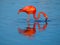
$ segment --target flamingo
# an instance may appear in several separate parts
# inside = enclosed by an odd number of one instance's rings
[[[36,8],[34,6],[30,5],[31,6],[26,6],[21,9],[18,10],[18,14],[22,12],[24,12],[28,14],[28,18],[27,19],[29,22],[30,18],[30,14],[33,14],[34,19],[37,20],[40,18],[40,14],[43,14],[44,18],[45,16],[45,21],[47,21],[48,17],[46,14],[47,13],[41,12],[38,13],[38,17],[36,17]]]

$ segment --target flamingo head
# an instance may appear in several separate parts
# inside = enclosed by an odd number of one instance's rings
[[[21,9],[19,9],[18,12],[18,14],[24,11]]]

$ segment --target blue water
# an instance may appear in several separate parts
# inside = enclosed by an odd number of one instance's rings
[[[60,0],[0,0],[0,45],[60,45]],[[36,15],[37,14],[38,14],[39,11],[44,11],[48,16],[48,21],[47,22],[48,24],[45,30],[43,31],[39,31],[38,26],[36,26],[36,32],[32,38],[28,37],[27,37],[23,35],[18,32],[18,28],[25,29],[26,29],[26,28],[28,25],[27,20],[26,22],[27,17],[28,17],[26,13],[22,13],[18,15],[17,13],[19,9],[25,6],[27,6],[28,5],[32,5],[36,7],[37,11]],[[35,22],[35,21],[32,15],[30,17],[30,26],[32,27]],[[39,19],[38,23],[42,24],[41,25],[41,26],[45,24],[44,19],[42,18],[40,19]],[[43,17],[42,15],[41,17]]]

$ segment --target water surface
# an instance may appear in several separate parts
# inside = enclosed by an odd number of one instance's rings
[[[32,0],[34,1],[30,0],[0,0],[0,45],[60,45],[60,0],[40,0],[36,1],[38,0]],[[49,18],[47,22],[48,23],[46,29],[42,30],[44,31],[39,31],[38,26],[37,24],[36,27],[36,32],[35,33],[31,38],[27,36],[27,37],[24,35],[20,33],[19,34],[18,28],[20,28],[24,30],[26,30],[28,26],[28,22],[26,21],[27,17],[28,17],[26,13],[22,13],[18,15],[17,13],[19,9],[25,6],[27,6],[28,5],[34,5],[35,6],[37,10],[36,14],[39,14],[37,13],[43,11],[48,15],[48,19]],[[41,28],[45,25],[43,24],[46,24],[46,23],[45,23],[43,18],[45,17],[41,16],[42,18],[39,19],[38,23],[40,24]],[[30,21],[29,23],[31,28],[33,28],[33,26],[35,22],[35,21],[32,15],[31,14],[30,18],[31,16]]]

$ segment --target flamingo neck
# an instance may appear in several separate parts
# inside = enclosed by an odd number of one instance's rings
[[[39,11],[38,16],[37,18],[35,13],[34,15],[34,19],[37,20],[39,19],[41,14],[43,14],[43,15],[47,21],[48,17],[46,14],[47,13],[41,12],[40,13]]]
[[[35,20],[38,20],[38,17],[36,16],[36,12],[33,16]]]

